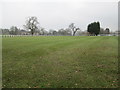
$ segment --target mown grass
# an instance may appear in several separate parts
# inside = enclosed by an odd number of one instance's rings
[[[3,60],[3,87],[6,88],[12,88],[10,87],[17,88],[108,88],[114,88],[119,86],[117,84],[118,80],[118,37],[106,36],[99,37],[93,36],[61,36],[41,36],[39,37],[19,37],[3,38],[3,48],[2,46]]]

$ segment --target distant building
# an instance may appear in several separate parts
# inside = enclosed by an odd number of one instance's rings
[[[116,36],[120,35],[120,31],[115,31],[114,35]]]
[[[22,35],[30,35],[30,32],[29,31],[21,30],[20,33]]]

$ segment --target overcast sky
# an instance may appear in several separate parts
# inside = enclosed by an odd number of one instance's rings
[[[75,24],[78,28],[79,26],[81,30],[86,30],[88,24],[93,22],[95,21],[99,21],[101,25],[102,28],[110,28],[110,30],[114,31],[118,29],[118,4],[117,0],[110,0],[109,2],[104,0],[104,2],[97,2],[93,1],[89,2],[87,1],[83,1],[73,0],[75,1],[69,0],[48,0],[40,0],[39,2],[35,0],[34,1],[32,0],[27,1],[25,0],[18,1],[10,0],[6,0],[1,2],[2,11],[1,14],[2,24],[0,28],[9,28],[12,26],[16,26],[20,28],[23,28],[23,26],[25,23],[26,18],[30,16],[35,16],[37,17],[41,27],[43,27],[47,29],[47,30],[52,29],[57,29],[66,28],[68,27],[70,23],[75,23]]]

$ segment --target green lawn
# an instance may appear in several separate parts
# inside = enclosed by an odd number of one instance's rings
[[[118,37],[112,36],[80,36],[36,36],[32,37],[28,36],[30,37],[8,37],[3,38],[3,45],[2,50],[3,58],[2,56],[3,62],[2,60],[3,70],[3,87],[8,88],[12,88],[10,87],[17,88],[70,88],[84,88],[82,87],[89,88],[114,88],[119,86],[117,86],[118,78]]]

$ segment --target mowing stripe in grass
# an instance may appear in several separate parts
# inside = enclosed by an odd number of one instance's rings
[[[73,37],[67,36],[49,36],[47,37],[43,36],[41,37],[21,37],[7,38],[3,38],[3,87],[24,87],[22,88],[35,87],[41,88],[48,87],[58,88],[65,87],[80,87],[78,88],[87,87],[98,88],[107,87],[111,88],[113,87],[117,87],[117,72],[118,72],[117,68],[118,52],[117,53],[118,46],[117,37],[85,37],[77,36]]]

